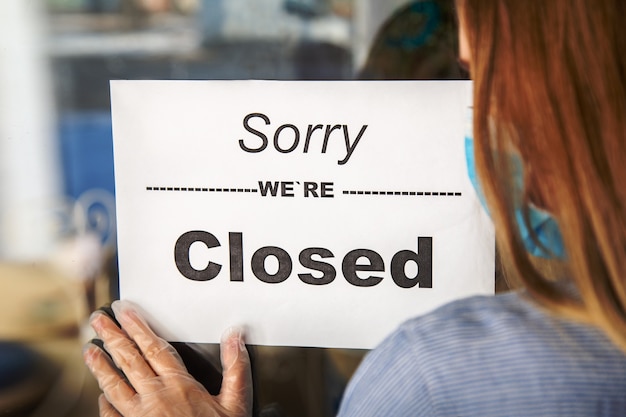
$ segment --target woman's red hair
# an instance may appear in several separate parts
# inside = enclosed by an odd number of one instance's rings
[[[626,4],[623,0],[459,0],[460,19],[467,34],[471,51],[470,71],[474,80],[474,129],[477,169],[498,230],[499,247],[532,297],[555,312],[600,326],[622,349],[626,350],[626,182],[626,37],[624,33]],[[523,247],[514,216],[515,209],[530,202],[552,213],[558,222],[565,243],[567,279],[573,286],[540,273]],[[523,160],[525,188],[521,196],[515,194],[511,158],[503,157],[514,152]]]

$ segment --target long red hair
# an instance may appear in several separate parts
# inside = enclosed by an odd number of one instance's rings
[[[470,72],[474,81],[474,129],[477,170],[498,231],[499,247],[532,297],[555,312],[600,326],[622,349],[626,350],[626,181],[626,37],[624,33],[626,2],[621,0],[459,0],[458,8],[468,39],[471,52]],[[569,284],[541,273],[523,247],[514,215],[515,210],[530,203],[549,211],[558,221],[566,251],[566,273]],[[518,154],[524,166],[524,189],[521,196],[516,195],[510,158],[502,155]]]

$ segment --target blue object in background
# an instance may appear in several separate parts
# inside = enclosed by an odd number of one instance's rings
[[[114,175],[111,115],[107,112],[78,112],[60,115],[59,124],[59,134],[64,175],[65,194],[77,200],[86,191],[92,189],[103,189],[114,195]]]
[[[35,353],[21,344],[5,341],[0,341],[0,390],[8,389],[13,386],[19,385],[22,381],[32,374],[37,363],[37,357]]]
[[[73,203],[73,210],[70,214],[71,224],[67,224],[67,231],[81,233],[88,232],[97,234],[104,246],[111,247],[115,245],[116,237],[114,170],[111,115],[107,112],[77,112],[62,115],[59,120],[59,136],[63,169],[63,175],[65,194]]]

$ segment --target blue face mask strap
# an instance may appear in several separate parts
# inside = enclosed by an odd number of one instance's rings
[[[531,255],[547,259],[554,258],[565,259],[565,253],[561,234],[556,220],[547,212],[530,205],[527,207],[528,213],[528,225],[524,220],[524,216],[521,208],[517,209],[515,215],[519,232],[526,249]],[[477,177],[474,156],[474,141],[470,134],[466,134],[465,141],[465,148],[468,176],[485,210],[489,213],[484,195]],[[521,188],[523,176],[521,163],[514,163],[517,167],[515,177],[515,184]],[[530,232],[529,227],[531,228],[533,233]]]
[[[565,254],[561,234],[556,220],[547,212],[530,205],[528,208],[528,224],[534,233],[535,239],[527,227],[527,223],[524,220],[521,208],[516,211],[516,220],[525,246],[528,252],[535,256],[548,259],[552,258],[565,259]]]

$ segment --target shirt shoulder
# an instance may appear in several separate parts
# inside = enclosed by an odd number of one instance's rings
[[[344,415],[480,415],[484,416],[497,415],[569,415],[626,415],[626,356],[594,328],[556,318],[546,313],[518,292],[494,296],[478,296],[450,303],[428,314],[405,322],[365,359],[347,390],[341,410],[348,410],[356,397],[360,406],[364,395],[370,410],[395,410],[389,414],[364,413]],[[605,413],[597,407],[603,407],[611,412]]]

